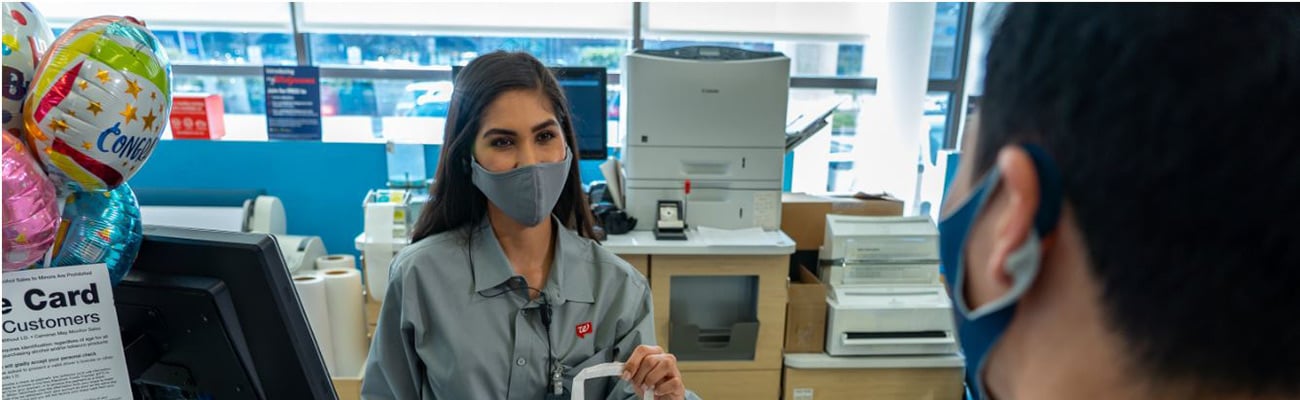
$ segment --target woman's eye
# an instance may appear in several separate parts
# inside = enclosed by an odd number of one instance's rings
[[[557,136],[554,132],[550,131],[543,131],[537,135],[537,141],[543,143],[548,142],[552,140]]]
[[[513,144],[513,143],[510,139],[502,138],[491,139],[490,145],[493,147],[502,148],[507,147]]]

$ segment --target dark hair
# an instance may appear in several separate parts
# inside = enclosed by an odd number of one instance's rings
[[[1016,4],[1006,8],[988,52],[974,177],[990,169],[1001,147],[1027,141],[1043,145],[1060,166],[1066,199],[1073,208],[1087,248],[1092,273],[1102,289],[1100,297],[1108,328],[1123,337],[1135,369],[1153,382],[1190,385],[1204,395],[1244,392],[1260,395],[1300,395],[1300,318],[1300,213],[1291,208],[1300,203],[1300,47],[1300,13],[1295,5],[1129,4]]]
[[[583,194],[578,161],[578,142],[565,96],[553,74],[538,60],[527,53],[498,51],[475,58],[458,74],[451,98],[439,163],[430,192],[431,196],[414,228],[412,238],[413,242],[442,232],[464,228],[467,233],[485,217],[487,202],[485,195],[472,183],[470,166],[473,149],[485,109],[502,93],[517,90],[537,90],[548,98],[573,155],[565,186],[552,212],[561,222],[565,228],[574,230],[583,237],[594,239],[593,219]]]

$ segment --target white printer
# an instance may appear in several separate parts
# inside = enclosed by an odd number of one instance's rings
[[[291,275],[303,271],[307,271],[316,269],[315,263],[318,258],[328,254],[322,240],[319,236],[304,236],[272,234],[275,239]]]
[[[623,162],[627,172],[626,181],[627,212],[638,220],[637,230],[649,230],[655,228],[661,200],[683,202],[685,224],[726,229],[761,227],[768,230],[778,229],[780,222],[780,196],[784,164],[790,59],[779,53],[750,51],[725,47],[697,46],[663,50],[638,50],[626,56],[625,67],[626,90],[623,102],[626,132]],[[685,183],[689,179],[691,188],[689,198],[685,192]]]
[[[292,274],[304,270],[314,269],[316,258],[327,254],[322,239],[318,236],[299,236],[286,234],[286,210],[279,197],[266,195],[263,189],[180,189],[138,188],[137,193],[142,219],[154,225],[213,230],[270,234],[276,241],[288,271]]]
[[[142,218],[150,224],[185,228],[275,234],[286,234],[286,213],[284,205],[278,197],[266,195],[264,189],[173,189],[141,188],[136,191]]]
[[[897,286],[882,286],[834,287],[828,296],[828,318],[827,353],[835,356],[846,355],[908,355],[956,353],[958,349],[952,324],[951,303],[942,285],[919,285]]]
[[[826,351],[833,356],[856,355],[899,355],[952,354],[958,351],[951,311],[951,301],[939,279],[937,230],[927,217],[879,217],[827,215],[826,237],[820,255],[822,261],[821,274],[823,281],[829,285]]]
[[[376,189],[369,191],[363,201],[364,219],[364,232],[355,239],[356,248],[362,252],[362,269],[368,295],[372,300],[383,302],[389,280],[388,274],[392,261],[400,250],[409,244],[412,227],[412,212],[414,202],[419,196],[412,191],[401,189]]]

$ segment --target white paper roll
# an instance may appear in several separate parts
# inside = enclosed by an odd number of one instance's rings
[[[304,274],[294,277],[294,285],[303,308],[306,314],[309,324],[322,357],[329,371],[335,371],[335,356],[333,350],[333,342],[330,325],[329,311],[327,302],[326,285],[324,279],[316,274]]]
[[[360,273],[353,267],[322,270],[318,273],[324,278],[334,347],[335,365],[334,376],[354,377],[358,375],[367,357],[368,345],[365,334],[365,323],[361,281]]]
[[[337,254],[331,255],[321,256],[315,259],[315,270],[325,270],[337,268],[347,268],[356,269],[356,261],[355,256],[348,254]]]
[[[392,245],[388,243],[366,243],[363,248],[365,262],[364,268],[367,291],[371,300],[378,302],[384,301],[389,280],[389,272],[393,257]]]

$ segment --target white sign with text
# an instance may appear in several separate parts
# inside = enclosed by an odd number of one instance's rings
[[[3,274],[3,338],[2,342],[3,360],[2,382],[4,399],[59,399],[130,400],[132,396],[109,276],[105,264],[90,265],[7,272]]]

